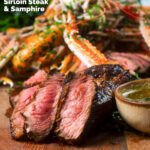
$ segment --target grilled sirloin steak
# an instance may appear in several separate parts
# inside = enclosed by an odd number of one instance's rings
[[[37,141],[43,140],[45,138],[52,132],[54,128],[56,134],[67,141],[77,141],[81,139],[91,130],[94,125],[103,120],[109,115],[110,115],[114,107],[113,94],[114,89],[121,84],[130,80],[131,76],[129,72],[124,70],[120,65],[106,64],[104,65],[96,66],[89,68],[82,72],[77,74],[73,73],[69,73],[66,77],[61,74],[55,70],[51,71],[47,78],[39,84],[33,87],[22,90],[18,96],[12,97],[16,103],[14,111],[10,120],[11,125],[12,135],[15,139],[19,139],[26,135],[30,139]],[[32,84],[35,80],[31,77],[28,81],[31,81]],[[54,124],[56,121],[56,129]],[[36,75],[32,76],[36,78]],[[27,85],[31,85],[30,83]]]
[[[68,141],[75,142],[81,140],[91,129],[93,127],[99,122],[105,119],[112,112],[114,104],[113,97],[114,99],[113,93],[114,89],[121,84],[130,80],[131,76],[129,72],[124,70],[120,65],[106,64],[104,65],[96,66],[86,69],[83,73],[79,74],[74,74],[70,73],[65,80],[65,85],[63,86],[63,90],[60,101],[59,110],[57,116],[57,120],[59,120],[57,123],[57,128],[55,132],[59,137],[64,139]]]
[[[58,72],[55,72],[48,77],[48,78],[42,85],[38,90],[35,97],[32,101],[25,109],[24,113],[23,113],[25,121],[25,128],[28,138],[32,139],[36,141],[39,141],[43,139],[49,135],[51,130],[52,130],[54,124],[57,111],[57,107],[59,102],[59,98],[62,91],[62,87],[64,82],[64,76]]]
[[[20,138],[24,137],[24,119],[22,115],[22,113],[23,113],[26,106],[27,105],[28,105],[34,96],[39,87],[38,85],[27,89],[22,90],[19,95],[15,96],[14,100],[18,102],[17,103],[15,106],[14,110],[10,119],[10,125],[12,137],[15,139],[22,139]]]

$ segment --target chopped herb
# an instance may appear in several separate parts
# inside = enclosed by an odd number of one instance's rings
[[[27,48],[25,44],[23,44],[22,47],[23,49]]]
[[[46,58],[47,59],[49,59],[50,53],[47,53]]]
[[[46,27],[46,30],[49,30],[50,28],[50,26],[48,24]]]
[[[2,80],[0,81],[2,84],[6,81]]]
[[[9,67],[12,67],[13,65],[11,61],[8,62]]]
[[[16,85],[23,85],[23,82],[22,81],[18,81],[17,80]]]
[[[14,52],[14,48],[11,48],[10,51]]]
[[[39,37],[44,38],[45,38],[45,35],[42,35]]]
[[[33,57],[35,55],[36,51],[36,49],[34,49],[33,48],[31,57]]]
[[[67,12],[66,11],[62,11],[62,14],[67,14]]]
[[[6,56],[1,56],[1,59],[6,59]]]
[[[66,5],[66,8],[69,10],[73,10],[71,3],[69,4],[71,5]]]
[[[48,49],[48,46],[41,46],[42,50],[44,51]]]
[[[61,23],[59,22],[54,22],[54,25],[61,25]]]
[[[35,23],[38,23],[39,21],[35,19]]]
[[[55,50],[53,49],[48,53],[53,54],[55,53]]]
[[[137,73],[133,74],[138,78],[139,78],[139,74]]]
[[[39,30],[37,32],[38,37],[39,35],[39,34],[43,31]]]
[[[24,60],[20,60],[22,63],[26,61]]]
[[[62,31],[65,29],[62,27],[60,27],[59,30]]]
[[[39,62],[35,62],[35,66],[39,66],[40,65]]]
[[[21,65],[16,66],[20,69],[23,69]]]
[[[148,14],[145,19],[145,24],[149,26],[150,28],[150,14]]]
[[[11,93],[12,89],[8,88],[6,91],[7,93]]]
[[[68,39],[70,39],[70,35],[68,33],[67,35]]]

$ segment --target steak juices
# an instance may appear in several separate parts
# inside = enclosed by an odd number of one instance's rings
[[[40,141],[47,137],[48,135],[52,133],[56,135],[62,139],[69,141],[76,142],[82,139],[88,132],[92,130],[92,127],[99,122],[103,120],[112,112],[114,104],[113,97],[113,92],[115,88],[121,84],[130,80],[131,76],[129,72],[124,70],[120,65],[106,64],[104,65],[96,66],[89,68],[82,72],[77,74],[73,73],[69,73],[66,77],[58,72],[53,70],[43,82],[39,83],[37,81],[38,78],[34,75],[36,79],[36,85],[32,82],[34,86],[35,90],[31,89],[32,87],[23,90],[20,93],[11,118],[11,126],[12,134],[13,138],[18,139],[22,137],[28,137],[28,138],[36,141]],[[26,97],[22,97],[20,94],[26,90],[33,91],[29,98],[27,103],[23,103],[26,101]],[[17,122],[16,119],[16,114],[20,115],[22,119]]]

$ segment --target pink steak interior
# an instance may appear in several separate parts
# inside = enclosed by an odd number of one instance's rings
[[[46,80],[46,79],[48,75],[44,70],[40,70],[37,72],[27,80],[24,82],[24,86],[28,86],[40,83]]]
[[[24,113],[27,123],[27,132],[30,132],[35,133],[39,135],[41,134],[46,136],[49,132],[52,127],[53,124],[55,119],[55,115],[57,110],[57,106],[60,94],[62,90],[63,78],[65,78],[61,75],[59,74],[51,77],[45,82],[43,87],[39,89],[39,90],[33,102],[27,107],[25,112]]]
[[[17,133],[19,137],[20,133],[18,133],[23,131],[24,121],[24,119],[22,115],[20,114],[23,113],[24,109],[29,103],[33,97],[39,86],[38,85],[33,87],[23,90],[20,94],[19,94],[17,98],[18,98],[18,102],[14,110],[11,118],[12,122],[12,126],[13,126],[14,133],[17,139]]]
[[[83,130],[86,122],[89,116],[90,110],[95,93],[95,85],[91,78],[84,75],[77,75],[71,82],[69,92],[65,101],[65,103],[61,111],[60,116],[61,119],[59,131],[60,131],[59,136],[64,138],[67,139],[76,139],[79,137]]]

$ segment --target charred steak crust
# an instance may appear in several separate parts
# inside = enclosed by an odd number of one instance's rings
[[[125,70],[118,64],[113,65],[115,64],[105,64],[103,65],[99,65],[91,67],[85,70],[85,74],[89,75],[96,79],[100,78],[106,81],[109,80],[111,80],[118,76],[120,74],[124,72]]]
[[[9,119],[10,123],[10,129],[11,135],[14,140],[20,141],[24,141],[28,139],[26,135],[25,129],[23,127],[22,133],[24,133],[19,135],[21,136],[17,137],[16,137],[13,126],[13,123],[11,119]]]
[[[71,73],[66,77],[64,86],[63,87],[63,91],[60,98],[59,110],[57,113],[57,127],[55,131],[55,132],[61,139],[65,140],[70,143],[77,143],[83,140],[90,130],[93,127],[99,122],[103,121],[109,115],[110,115],[115,105],[114,96],[114,89],[121,84],[130,80],[132,76],[129,72],[124,70],[120,65],[106,64],[104,65],[96,66],[86,69],[84,73],[83,71],[79,76],[88,76],[88,80],[90,75],[96,87],[94,92],[94,96],[91,103],[89,112],[88,117],[84,125],[84,127],[78,137],[68,139],[68,137],[62,136],[61,131],[61,127],[60,127],[62,119],[61,116],[61,111],[64,107],[66,103],[66,99],[70,91],[70,85],[72,80],[74,80],[75,76],[78,76],[73,73]]]

